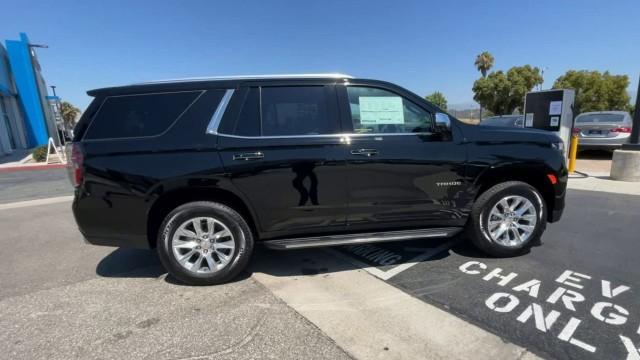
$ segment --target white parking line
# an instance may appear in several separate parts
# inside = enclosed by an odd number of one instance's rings
[[[371,266],[353,257],[349,256],[331,248],[325,248],[326,251],[334,255],[359,267],[373,275],[385,281],[423,261],[427,260],[441,252],[449,249],[458,244],[463,239],[457,238],[444,243],[437,247],[433,248],[426,248],[423,253],[413,258],[409,261],[394,267],[388,271],[384,271],[374,266]]]
[[[73,196],[62,196],[60,197],[56,197],[40,199],[23,201],[3,204],[0,204],[0,210],[6,210],[26,207],[37,206],[67,202],[73,200]]]

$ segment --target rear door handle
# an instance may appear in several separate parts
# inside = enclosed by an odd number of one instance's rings
[[[350,153],[353,155],[365,156],[370,157],[378,154],[378,151],[375,149],[355,149],[350,151]]]
[[[251,160],[258,160],[264,158],[264,154],[261,152],[251,152],[247,153],[233,154],[233,160],[242,160],[246,161]]]

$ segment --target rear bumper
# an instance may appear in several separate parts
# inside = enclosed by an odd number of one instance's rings
[[[630,135],[626,134],[623,136],[612,138],[599,138],[579,137],[578,148],[618,148],[625,144],[629,143]]]
[[[148,249],[149,245],[148,240],[144,237],[132,236],[134,237],[112,236],[114,237],[108,236],[104,237],[100,236],[88,236],[83,234],[85,241],[85,243],[93,245],[101,246],[122,247],[131,248]]]
[[[111,216],[107,213],[103,213],[101,218],[92,212],[95,210],[91,203],[85,204],[91,200],[87,198],[79,199],[79,190],[76,190],[76,195],[73,202],[72,208],[75,219],[79,229],[83,236],[86,243],[94,245],[103,246],[124,247],[146,249],[150,248],[149,242],[146,234],[133,234],[129,232],[122,231],[122,226],[101,226],[99,225],[109,224]]]

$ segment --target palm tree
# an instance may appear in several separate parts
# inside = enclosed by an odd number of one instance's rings
[[[488,51],[484,51],[477,56],[474,64],[481,73],[483,78],[486,78],[487,74],[494,64],[494,57]],[[482,106],[480,106],[479,118],[482,120]]]
[[[65,101],[64,100],[61,104],[61,115],[65,123],[69,128],[73,128],[75,124],[75,120],[80,112],[81,111],[70,103]]]
[[[487,51],[483,51],[483,52],[479,54],[476,58],[475,63],[474,63],[476,67],[481,73],[483,77],[486,77],[489,70],[493,67],[494,63],[494,57]]]

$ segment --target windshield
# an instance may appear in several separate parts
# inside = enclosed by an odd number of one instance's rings
[[[482,125],[495,126],[505,126],[510,127],[514,126],[515,121],[519,118],[517,117],[490,117],[492,118],[487,118],[482,120],[480,124]]]
[[[590,114],[584,115],[579,116],[576,120],[577,123],[599,123],[622,122],[624,119],[624,115],[618,114]]]

